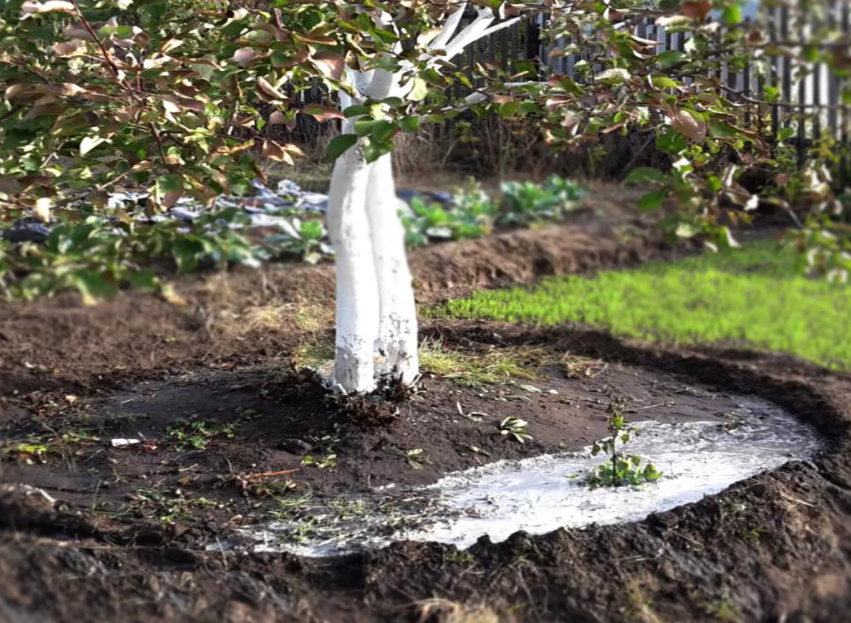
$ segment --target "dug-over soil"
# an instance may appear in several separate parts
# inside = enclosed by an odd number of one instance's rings
[[[608,435],[606,409],[615,394],[630,398],[629,419],[669,422],[717,421],[719,426],[735,425],[736,397],[631,366],[590,361],[584,373],[568,379],[557,369],[543,368],[537,378],[468,387],[459,386],[456,380],[430,377],[420,383],[416,394],[400,402],[329,399],[325,391],[300,376],[262,368],[203,372],[155,382],[145,382],[102,399],[54,408],[35,418],[24,417],[6,429],[12,448],[19,442],[42,443],[49,448],[41,455],[23,454],[5,465],[3,480],[37,487],[60,500],[68,513],[92,512],[123,527],[149,523],[161,529],[163,515],[175,515],[167,522],[172,532],[194,528],[204,521],[234,526],[269,519],[280,497],[292,499],[304,494],[333,496],[388,485],[428,485],[445,474],[497,460],[522,458],[565,450],[579,450]],[[529,439],[522,442],[501,433],[499,424],[512,415],[528,422]],[[112,439],[138,439],[134,446],[112,447]],[[467,343],[456,346],[469,355],[484,350]],[[416,449],[421,460],[412,465],[403,453]],[[557,356],[556,351],[536,351],[538,357]],[[192,432],[191,423],[202,424],[206,432]],[[196,435],[197,446],[179,434]],[[268,487],[287,487],[273,493]]]
[[[175,283],[179,305],[149,294],[130,293],[92,308],[82,307],[78,296],[69,293],[30,304],[0,305],[0,396],[72,388],[78,393],[137,379],[152,378],[198,364],[231,366],[260,362],[284,355],[305,337],[303,328],[293,321],[294,310],[306,302],[312,305],[311,313],[333,310],[334,265],[269,264],[260,269],[237,268],[227,273],[188,276]],[[418,303],[429,303],[465,295],[476,289],[530,283],[543,276],[631,266],[647,260],[670,257],[674,250],[662,243],[651,221],[634,217],[629,208],[641,195],[602,187],[565,223],[535,230],[517,231],[475,240],[435,245],[410,254]],[[245,318],[268,307],[279,311],[274,322],[255,326]]]
[[[453,379],[426,377],[421,391],[399,402],[329,402],[308,377],[288,371],[287,360],[298,342],[323,336],[324,329],[283,314],[277,326],[221,330],[227,319],[247,324],[249,309],[297,309],[308,301],[317,318],[331,295],[331,269],[280,267],[182,283],[183,308],[146,295],[129,295],[95,308],[81,308],[71,296],[40,305],[11,305],[0,310],[0,440],[47,445],[0,462],[0,622],[146,622],[427,621],[464,622],[519,621],[682,623],[722,621],[812,623],[851,622],[851,378],[786,356],[716,349],[675,350],[623,340],[577,327],[533,331],[496,323],[437,323],[424,327],[423,337],[472,356],[493,349],[523,349],[550,364],[566,353],[591,363],[570,378],[556,365],[543,365],[540,378],[466,388]],[[499,545],[483,539],[466,553],[437,544],[400,543],[378,551],[322,561],[217,548],[242,524],[263,519],[278,499],[303,495],[332,495],[390,482],[424,483],[476,463],[579,447],[605,435],[605,407],[613,390],[633,398],[631,419],[683,420],[716,418],[722,425],[738,394],[774,401],[821,431],[830,447],[814,462],[798,462],[737,484],[721,494],[627,525],[556,531],[540,538],[519,533]],[[622,222],[616,226],[581,223],[426,249],[412,257],[421,301],[432,301],[475,288],[529,282],[540,275],[625,265],[670,252]],[[499,435],[497,424],[507,415],[527,419],[532,440],[521,444]],[[397,451],[421,449],[429,461],[416,470]],[[334,453],[337,466],[303,465],[306,456],[325,459]],[[112,448],[110,439],[128,437],[145,442],[129,448]],[[186,437],[190,422],[204,422],[204,434]],[[256,483],[283,483],[283,488],[268,491]],[[269,479],[253,477],[262,472],[289,472]]]

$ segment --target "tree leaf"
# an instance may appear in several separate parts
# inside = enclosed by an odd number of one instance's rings
[[[659,63],[662,69],[670,69],[683,62],[688,59],[687,55],[682,52],[675,50],[668,50],[657,55],[656,59]]]
[[[92,137],[86,136],[81,140],[80,145],[80,155],[83,156],[91,151],[101,144],[105,142],[104,138],[97,136]]]
[[[660,170],[648,167],[639,167],[632,170],[627,176],[623,183],[629,185],[634,184],[661,183],[667,182],[668,178],[667,175]]]
[[[336,159],[354,145],[357,141],[357,135],[353,134],[342,134],[337,136],[329,142],[326,152],[329,157],[333,159]]]
[[[421,78],[418,77],[413,80],[413,85],[407,99],[411,101],[422,101],[427,97],[429,88],[427,82]]]
[[[657,210],[661,208],[667,198],[667,193],[662,190],[654,190],[644,195],[639,202],[639,209],[645,212]]]
[[[236,50],[233,55],[234,62],[243,67],[247,67],[253,63],[260,56],[252,47],[244,47]]]
[[[420,125],[420,121],[419,117],[413,115],[402,117],[399,121],[400,127],[407,132],[415,132],[419,129]]]
[[[327,52],[320,52],[309,59],[311,63],[323,76],[337,80],[341,79],[345,69],[345,58],[339,54]]]
[[[292,158],[280,144],[270,140],[266,140],[263,144],[262,151],[263,156],[278,162],[285,162],[290,165],[294,164]]]
[[[741,6],[734,4],[729,4],[723,11],[722,18],[727,24],[734,25],[740,24],[743,20],[743,15]]]
[[[346,118],[351,118],[356,116],[360,116],[369,114],[371,110],[369,106],[361,105],[355,105],[346,108],[343,113]]]
[[[84,305],[95,305],[99,299],[112,297],[118,294],[118,290],[115,285],[107,281],[101,272],[94,270],[77,270],[69,274],[69,281],[82,295]]]
[[[262,100],[264,98],[273,100],[284,101],[288,99],[285,94],[277,89],[263,77],[258,77],[257,79],[258,95],[260,95]]]
[[[698,119],[690,112],[681,108],[673,115],[672,125],[675,129],[693,141],[698,142],[702,141],[706,138],[707,132],[707,127],[706,123]]]
[[[309,104],[303,108],[302,113],[312,116],[318,121],[323,122],[333,119],[344,119],[345,115],[337,109],[317,104]]]
[[[705,21],[712,9],[712,3],[706,0],[699,1],[689,1],[683,2],[680,6],[681,14],[695,20],[701,23]]]
[[[628,70],[621,68],[611,68],[596,75],[596,80],[605,84],[618,85],[627,82],[631,76]]]

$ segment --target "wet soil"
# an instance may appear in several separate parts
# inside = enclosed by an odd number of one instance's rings
[[[0,308],[0,440],[7,455],[0,462],[0,621],[13,623],[83,621],[169,622],[394,621],[557,621],[579,623],[744,621],[811,623],[851,621],[851,378],[787,356],[715,348],[673,349],[624,340],[578,327],[533,331],[496,323],[436,323],[423,328],[423,337],[470,355],[504,348],[524,352],[540,378],[468,387],[454,379],[425,377],[421,391],[401,402],[357,403],[326,400],[309,378],[290,372],[287,360],[300,342],[325,338],[332,276],[329,268],[276,267],[181,284],[186,306],[176,307],[152,296],[130,295],[89,310],[70,298]],[[722,494],[627,525],[556,531],[540,538],[518,533],[502,544],[483,539],[466,553],[436,544],[400,543],[382,550],[324,561],[232,550],[224,545],[238,527],[266,518],[283,500],[334,495],[391,482],[421,483],[481,462],[580,447],[605,435],[605,407],[613,390],[633,398],[632,419],[725,421],[736,395],[753,395],[774,402],[817,428],[830,443],[822,456],[738,483]],[[539,275],[625,265],[672,252],[650,237],[624,233],[624,225],[580,223],[427,249],[413,256],[420,300],[428,302],[476,288],[531,281]],[[507,415],[526,419],[533,440],[521,444],[499,434],[498,424]],[[397,451],[421,449],[429,461],[416,468]],[[568,351],[579,365],[569,376],[556,362]],[[130,447],[112,447],[111,439],[139,439]],[[259,321],[258,309],[273,316],[275,323]]]
[[[272,518],[280,502],[306,495],[334,496],[389,485],[428,485],[446,474],[494,461],[581,449],[608,435],[606,408],[616,394],[632,401],[626,416],[636,421],[686,422],[717,421],[720,426],[735,425],[736,397],[635,367],[588,360],[585,373],[571,379],[556,368],[533,368],[539,377],[466,387],[451,379],[427,377],[412,396],[400,402],[332,399],[322,388],[296,374],[262,368],[201,372],[137,385],[104,398],[52,409],[35,418],[25,415],[5,428],[9,453],[2,479],[34,486],[59,499],[67,512],[94,515],[111,524],[134,525],[145,523],[180,531],[207,521],[239,526]],[[522,441],[501,433],[500,424],[508,417],[522,417],[532,438]],[[561,356],[556,350],[535,351],[540,363]],[[464,354],[475,353],[475,345],[463,345]],[[44,446],[40,453],[29,449],[34,445]]]

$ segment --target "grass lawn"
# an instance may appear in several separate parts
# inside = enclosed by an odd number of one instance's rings
[[[851,370],[851,331],[848,326],[851,309],[851,288],[804,277],[800,266],[801,258],[792,250],[771,242],[759,242],[742,249],[703,255],[669,263],[650,263],[634,270],[601,272],[592,277],[570,276],[547,279],[534,287],[477,292],[472,298],[452,301],[432,314],[471,319],[491,319],[542,325],[555,325],[567,322],[579,322],[611,331],[614,335],[635,337],[677,344],[723,342],[791,353],[832,368]]]

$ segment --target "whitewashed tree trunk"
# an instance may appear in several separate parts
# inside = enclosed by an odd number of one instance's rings
[[[404,247],[404,229],[398,213],[400,205],[397,199],[390,154],[386,155],[371,164],[366,162],[362,145],[360,141],[337,160],[332,177],[329,201],[329,233],[337,255],[336,293],[337,299],[337,326],[334,383],[346,393],[365,393],[374,390],[380,378],[396,378],[405,383],[412,383],[418,374],[416,309],[411,276]],[[515,22],[510,20],[492,27],[495,15],[489,7],[478,7],[476,20],[456,35],[467,1],[460,3],[457,11],[448,16],[443,29],[434,39],[424,59],[451,58],[475,41]],[[341,109],[370,100],[382,100],[392,96],[405,97],[413,85],[401,86],[404,72],[390,73],[384,70],[356,71],[349,69],[347,76],[354,95],[342,91],[339,96]],[[352,133],[352,124],[351,120],[344,123],[343,133]],[[385,25],[392,26],[392,18],[385,14]]]
[[[336,253],[336,337],[334,382],[347,393],[367,393],[376,388],[374,345],[377,338],[380,308],[377,279],[373,256],[373,246],[366,206],[371,167],[366,161],[362,147],[358,144],[340,157],[335,164],[329,196],[329,234]]]
[[[417,331],[416,306],[404,242],[405,232],[398,212],[400,204],[396,194],[391,157],[388,153],[372,164],[367,201],[367,211],[372,238],[373,254],[377,275],[380,309],[380,318],[376,350],[380,356],[379,374],[398,379],[407,384],[413,382],[418,374]]]

